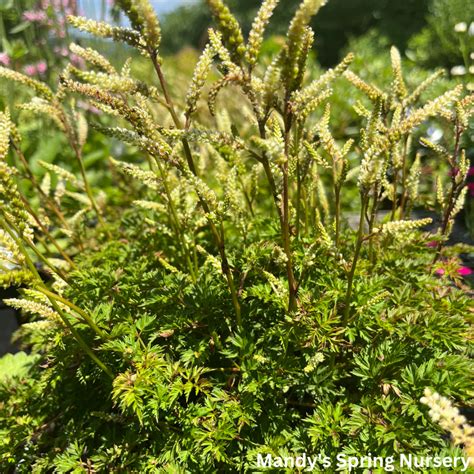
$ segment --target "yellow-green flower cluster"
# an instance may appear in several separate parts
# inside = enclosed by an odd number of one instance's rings
[[[400,54],[397,48],[393,46],[391,49],[391,60],[394,79],[392,87],[395,95],[399,100],[403,100],[407,95],[407,89],[403,77],[402,69],[401,60]]]
[[[71,15],[67,17],[69,23],[76,28],[80,30],[102,38],[110,38],[116,41],[121,41],[126,43],[141,50],[146,49],[146,45],[139,32],[129,28],[115,27],[105,22],[91,20],[84,17]]]
[[[214,52],[219,58],[225,70],[225,75],[232,74],[237,75],[241,73],[240,69],[234,62],[227,48],[224,46],[221,32],[215,30],[211,28],[208,31],[210,43]]]
[[[93,98],[97,103],[110,109],[129,122],[135,129],[139,133],[148,134],[158,141],[160,140],[156,135],[156,127],[151,117],[143,107],[130,105],[122,98],[112,94],[96,85],[82,83],[63,77],[62,84],[71,91],[79,93]]]
[[[302,79],[302,67],[306,60],[304,53],[305,47],[305,43],[308,39],[308,26],[312,18],[322,6],[326,3],[325,0],[303,0],[300,4],[290,24],[287,35],[287,40],[286,51],[282,58],[283,78],[288,88],[293,88],[294,84],[298,87],[299,83],[293,84],[293,81],[297,78]]]
[[[463,149],[460,154],[459,165],[458,173],[456,174],[454,171],[455,177],[455,182],[460,185],[464,184],[468,176],[470,165],[470,161],[466,156],[466,151],[467,150]]]
[[[304,369],[303,369],[305,373],[309,373],[314,371],[319,364],[323,362],[325,358],[323,353],[318,352],[313,356],[311,357]]]
[[[201,95],[203,88],[211,67],[214,53],[213,49],[209,44],[204,50],[195,68],[191,84],[186,97],[186,115],[189,117],[197,110],[197,103]]]
[[[331,164],[317,152],[317,151],[309,142],[305,140],[303,144],[311,158],[321,167],[326,169],[330,169],[331,168]]]
[[[280,299],[280,302],[284,307],[288,292],[285,283],[280,279],[273,274],[265,270],[262,270],[262,273],[266,278],[268,282],[276,296]]]
[[[389,147],[389,142],[387,136],[382,132],[387,132],[382,120],[383,97],[378,96],[373,109],[368,118],[366,128],[361,130],[361,147],[363,152],[363,156],[358,176],[358,187],[364,195],[370,190],[373,185],[379,186],[383,183],[388,184],[386,177],[386,170],[388,165],[387,154]]]
[[[441,145],[440,144],[436,144],[429,140],[424,137],[421,137],[420,140],[421,144],[430,149],[436,154],[448,160],[450,159],[450,155],[448,151]]]
[[[311,102],[317,100],[320,94],[322,89],[328,85],[333,80],[344,73],[354,59],[353,53],[349,53],[335,68],[330,69],[313,82],[308,86],[294,93],[292,97],[292,109],[296,115],[303,113],[309,108],[314,109],[314,107],[310,107]]]
[[[348,147],[347,143],[343,150],[340,149],[332,135],[329,128],[330,114],[330,107],[331,106],[327,105],[323,117],[317,126],[317,130],[319,134],[320,141],[323,148],[326,152],[332,159],[334,163],[339,163],[347,153],[349,149],[352,144],[352,140],[348,142]]]
[[[238,64],[240,63],[245,54],[246,50],[242,33],[239,23],[232,14],[227,6],[220,0],[206,0],[223,36],[223,41],[229,50],[234,61]]]
[[[367,192],[375,183],[379,183],[384,179],[385,163],[380,154],[380,150],[374,145],[372,145],[364,152],[358,176],[358,185],[362,192]]]
[[[86,61],[99,68],[105,72],[109,74],[116,74],[116,70],[107,59],[94,49],[90,48],[84,48],[72,42],[69,47],[71,52],[81,57]]]
[[[160,213],[165,213],[167,212],[167,208],[163,204],[153,201],[139,200],[135,200],[132,204],[143,209],[154,211],[156,211]]]
[[[4,67],[0,67],[0,78],[4,78],[24,85],[34,90],[42,97],[47,100],[52,100],[53,96],[52,92],[47,85],[43,83],[18,72]]]
[[[268,24],[273,12],[279,1],[280,0],[264,0],[254,21],[249,35],[245,57],[248,64],[251,68],[256,64],[263,40],[263,36],[265,29]]]
[[[298,49],[301,45],[301,40],[303,37],[305,30],[312,18],[317,12],[326,2],[325,0],[303,0],[300,4],[291,22],[287,33],[289,49],[289,54],[290,58],[292,52],[298,54]]]
[[[424,389],[424,396],[419,400],[430,408],[429,414],[432,420],[438,423],[442,428],[450,433],[454,444],[463,447],[469,459],[470,466],[474,466],[474,427],[469,424],[464,416],[460,414],[459,410],[452,405],[451,401],[428,388]]]
[[[2,230],[0,230],[0,269],[4,269],[10,270],[16,267],[24,261],[24,257],[19,250],[18,247],[9,234]]]
[[[186,179],[191,187],[192,187],[202,201],[206,203],[209,208],[211,215],[207,216],[212,220],[215,219],[221,210],[221,203],[217,197],[216,193],[199,177],[186,170],[185,175]]]
[[[33,315],[38,315],[48,320],[61,321],[61,319],[58,313],[52,309],[49,305],[26,299],[10,298],[12,299],[5,299],[4,301],[7,305],[19,310],[22,310]]]
[[[463,208],[466,200],[466,196],[468,189],[467,187],[464,187],[460,192],[455,202],[452,210],[449,217],[450,217],[451,221]]]
[[[382,291],[378,294],[368,300],[367,303],[358,308],[358,312],[361,313],[370,309],[381,302],[389,298],[391,294],[389,291],[385,290],[383,291]]]
[[[126,128],[116,127],[104,127],[98,124],[94,124],[94,128],[99,131],[100,131],[106,135],[114,137],[124,142],[137,147],[154,157],[161,158],[174,164],[176,163],[171,156],[172,150],[166,141],[155,132],[152,134],[153,138],[152,139]]]
[[[131,176],[150,188],[157,190],[160,184],[160,181],[154,172],[145,170],[137,166],[130,163],[124,162],[120,162],[112,158],[111,157],[111,161],[114,165],[125,173]]]
[[[34,114],[43,115],[48,118],[54,121],[54,122],[59,129],[64,131],[65,129],[64,124],[62,120],[60,110],[54,104],[53,106],[51,102],[39,97],[33,97],[31,101],[27,103],[19,104],[18,108],[22,110],[28,111]]]
[[[92,34],[99,37],[113,37],[114,33],[114,27],[106,22],[101,22],[89,19],[79,16],[74,16],[70,15],[72,16],[68,16],[68,20],[71,25],[78,29]]]
[[[399,129],[399,133],[408,133],[430,116],[435,116],[447,109],[454,102],[458,100],[463,90],[463,86],[461,84],[452,90],[447,92],[435,99],[429,102],[424,106],[413,111],[406,119],[401,122]]]
[[[44,168],[57,176],[62,180],[70,183],[75,186],[79,186],[79,181],[74,174],[63,168],[57,165],[40,160],[38,163]]]
[[[9,149],[10,138],[11,132],[11,125],[10,116],[8,110],[4,112],[0,112],[0,160],[5,160]]]
[[[439,78],[444,75],[444,70],[437,70],[426,79],[418,86],[416,88],[409,96],[404,99],[403,103],[404,107],[410,105],[416,102],[424,91],[434,83]]]
[[[357,88],[367,95],[369,99],[375,102],[376,101],[381,98],[386,99],[386,96],[380,89],[373,85],[371,85],[362,80],[361,78],[351,71],[346,70],[343,75],[350,82]]]
[[[157,53],[161,40],[161,27],[158,18],[154,9],[148,0],[136,0],[136,6],[143,23],[143,28],[142,32],[146,41],[147,45],[153,53]]]
[[[262,100],[267,110],[270,110],[274,106],[278,106],[278,98],[281,81],[281,67],[277,58],[276,57],[268,67],[265,73],[263,80],[262,95]]]
[[[436,176],[436,202],[443,206],[445,205],[445,193],[442,181],[440,176]]]
[[[92,71],[85,71],[74,68],[70,68],[71,71],[76,77],[85,82],[96,85],[109,92],[120,93],[134,93],[140,90],[138,82],[133,79],[116,74]]]
[[[282,164],[285,158],[284,155],[284,147],[282,142],[277,138],[273,136],[266,139],[262,139],[259,137],[252,137],[252,143],[259,149],[265,152],[269,159],[273,162],[278,164]]]
[[[210,111],[212,115],[216,115],[216,103],[219,92],[225,87],[230,84],[233,83],[237,85],[243,85],[243,76],[239,73],[231,73],[222,78],[213,85],[210,90],[208,96],[208,106]]]
[[[161,40],[161,29],[159,21],[153,8],[148,0],[117,0],[117,3],[126,14],[130,20],[132,26],[141,37],[143,44],[147,49],[149,54],[156,56]]]
[[[9,222],[9,230],[12,225],[18,232],[28,239],[32,239],[32,230],[30,226],[30,216],[26,210],[23,203],[15,181],[13,178],[14,170],[6,163],[5,159],[8,152],[9,146],[11,127],[10,117],[8,112],[0,112],[0,215]]]
[[[0,272],[0,288],[5,288],[18,287],[23,285],[27,285],[33,282],[35,277],[33,275],[29,270],[21,269],[15,269],[4,273]]]
[[[418,229],[430,224],[433,220],[430,218],[423,218],[425,219],[413,220],[403,220],[387,222],[380,227],[382,228],[374,229],[375,234],[379,232],[383,235],[391,235],[395,236]]]
[[[321,221],[319,214],[317,214],[316,219],[316,226],[319,234],[318,241],[324,248],[329,249],[333,249],[334,247],[334,242],[326,228]]]
[[[237,167],[234,166],[224,177],[224,211],[227,212],[230,216],[235,215],[239,215],[241,210],[242,197],[241,196],[238,183],[237,171]]]

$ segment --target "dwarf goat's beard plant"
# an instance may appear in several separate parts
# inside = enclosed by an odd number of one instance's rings
[[[132,24],[130,30],[78,17],[69,18],[71,25],[97,36],[124,42],[148,58],[156,74],[156,86],[131,77],[129,61],[119,72],[99,52],[72,44],[71,49],[91,65],[88,71],[69,66],[61,75],[57,91],[13,71],[0,68],[0,75],[30,87],[39,95],[21,108],[48,115],[66,136],[81,172],[79,177],[60,166],[42,163],[48,172],[42,180],[36,176],[21,149],[21,137],[7,110],[1,114],[0,139],[1,244],[12,265],[1,275],[5,284],[23,285],[23,297],[8,302],[31,316],[17,336],[32,352],[3,359],[4,374],[0,376],[1,458],[2,468],[25,472],[88,470],[100,472],[255,472],[257,453],[283,456],[300,452],[333,457],[341,451],[353,455],[376,454],[455,452],[419,401],[426,386],[467,405],[472,395],[472,363],[469,357],[470,301],[460,281],[433,277],[434,270],[444,259],[454,217],[462,208],[468,164],[461,143],[474,100],[459,87],[420,106],[420,96],[441,74],[437,73],[411,91],[404,80],[399,52],[392,48],[393,84],[386,92],[350,72],[351,55],[318,78],[308,82],[306,67],[314,37],[308,24],[323,2],[306,0],[297,9],[281,51],[264,66],[258,61],[264,30],[278,1],[264,0],[246,42],[236,19],[220,0],[207,0],[219,29],[209,31],[209,43],[199,59],[185,96],[179,97],[180,84],[169,83],[159,52],[161,26],[147,0],[120,0]],[[142,151],[142,164],[115,157],[110,171],[124,195],[110,199],[93,187],[81,153],[87,138],[87,122],[75,109],[74,98],[79,95],[120,124],[107,127],[101,119],[89,125]],[[421,144],[451,169],[448,181],[439,176],[432,205],[439,209],[441,225],[434,237],[420,232],[430,219],[410,219],[424,185],[416,139],[425,122],[434,118],[451,123],[452,134],[445,146],[422,139]],[[342,142],[331,134],[330,86],[336,79],[362,90],[368,100],[354,104],[363,124],[359,137]],[[356,232],[350,229],[343,214],[345,191],[357,187],[360,198],[360,218]],[[379,211],[389,203],[389,212],[382,217]]]

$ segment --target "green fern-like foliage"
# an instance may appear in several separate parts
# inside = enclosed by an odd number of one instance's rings
[[[124,217],[127,242],[113,242],[83,258],[66,295],[92,314],[98,326],[110,328],[110,341],[97,346],[101,358],[117,374],[112,383],[84,353],[59,322],[49,324],[41,320],[25,324],[20,331],[21,338],[44,356],[30,356],[32,367],[14,385],[10,380],[2,384],[0,416],[8,434],[2,441],[3,464],[17,463],[28,453],[28,465],[39,470],[53,468],[62,473],[92,467],[103,472],[221,472],[256,471],[257,453],[279,456],[302,451],[334,457],[340,452],[355,455],[371,451],[383,456],[407,451],[421,455],[441,451],[446,445],[437,426],[432,424],[419,400],[426,385],[461,401],[471,398],[472,364],[467,357],[469,349],[465,336],[470,300],[461,289],[447,288],[424,269],[433,257],[420,235],[406,244],[389,246],[374,269],[364,257],[357,275],[355,313],[343,329],[333,303],[345,299],[344,275],[323,270],[337,267],[337,258],[321,249],[314,249],[311,262],[307,262],[306,242],[295,250],[295,260],[307,269],[301,296],[306,308],[296,319],[285,316],[285,268],[272,247],[255,238],[248,242],[246,254],[233,263],[247,269],[247,279],[241,297],[245,304],[243,331],[232,331],[233,309],[220,268],[209,258],[203,261],[194,284],[189,276],[152,258],[154,250],[170,243],[142,222],[149,218],[158,221],[165,216],[147,210]],[[96,345],[86,325],[77,323],[76,328],[90,344]]]

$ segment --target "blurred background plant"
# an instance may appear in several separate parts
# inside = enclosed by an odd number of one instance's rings
[[[474,87],[474,3],[461,0],[408,0],[404,2],[395,2],[371,0],[331,0],[311,23],[317,34],[311,70],[315,77],[323,68],[336,64],[347,51],[353,51],[357,58],[353,66],[358,74],[367,81],[390,81],[390,63],[387,52],[391,45],[396,45],[402,52],[404,70],[410,83],[417,83],[427,77],[437,68],[445,68],[445,78],[435,85],[435,93],[461,81],[469,89]],[[133,51],[120,44],[97,40],[69,29],[65,23],[65,15],[72,13],[84,13],[93,18],[112,20],[117,24],[127,25],[127,20],[113,0],[4,0],[0,5],[0,30],[1,42],[0,65],[7,66],[47,82],[55,81],[60,70],[68,61],[81,69],[83,60],[68,49],[71,39],[86,46],[90,46],[111,58],[114,66],[122,65],[128,56],[134,56],[134,67],[144,79],[152,79],[153,72],[149,64]],[[202,0],[154,0],[153,5],[162,19],[163,38],[162,51],[168,54],[165,60],[176,70],[176,74],[189,74],[197,53],[207,40],[207,30],[211,23],[211,15]],[[45,125],[43,119],[33,118],[29,121],[20,121],[26,132],[25,152],[35,149],[42,160],[63,165],[72,161],[60,153],[64,148],[60,136]],[[265,61],[279,46],[282,35],[298,4],[298,0],[289,0],[276,7],[269,30],[274,36],[267,39],[262,49]],[[343,83],[337,83],[332,105],[339,118],[337,125],[340,137],[358,131],[357,115],[344,102],[338,103],[338,98],[343,96],[347,86]],[[253,19],[260,4],[259,0],[230,0],[229,5],[241,24],[244,33],[248,33]],[[94,166],[110,153],[110,148],[100,135],[91,129],[91,150],[84,150],[86,166]],[[474,237],[474,184],[470,183],[465,210],[457,219],[466,223]],[[13,91],[11,85],[2,83],[0,102],[10,107],[15,117],[12,97],[18,98],[18,90]],[[471,121],[463,143],[469,159],[473,159],[473,125]],[[438,141],[448,132],[437,125],[427,124],[427,133],[433,141]],[[426,174],[437,170],[437,162],[429,161],[423,169]],[[80,100],[77,105],[87,114],[95,111]],[[363,95],[352,91],[354,104]],[[355,201],[348,196],[347,203],[350,208]],[[37,169],[35,155],[31,165]],[[39,139],[47,134],[48,140]],[[101,184],[106,187],[107,179]],[[116,147],[124,147],[117,142]]]
[[[409,56],[425,67],[437,67],[442,66],[450,69],[452,74],[457,75],[463,75],[473,63],[471,55],[474,50],[474,3],[462,0],[431,0],[426,18],[426,25],[408,41]],[[463,72],[459,69],[450,68],[462,65],[467,69]]]
[[[403,50],[411,37],[426,25],[426,17],[430,0],[407,0],[403,2],[391,2],[387,0],[331,0],[310,24],[317,33],[315,47],[318,52],[318,61],[325,66],[331,66],[338,62],[342,52],[351,38],[363,35],[372,28],[388,36],[390,42]],[[164,36],[164,48],[170,52],[177,52],[183,45],[183,40],[193,47],[202,46],[205,42],[207,29],[211,21],[211,16],[203,1],[199,1],[192,4],[184,5],[167,15],[163,26]],[[239,20],[244,33],[248,33],[253,19],[261,2],[257,0],[230,0],[228,5]],[[280,4],[275,10],[269,32],[278,35],[284,34],[287,26],[298,4],[298,0],[290,0]]]
[[[2,52],[0,58],[1,64],[23,72],[29,76],[40,78],[47,81],[51,74],[57,73],[59,67],[65,64],[65,60],[77,63],[81,60],[76,56],[71,55],[67,47],[70,40],[66,19],[67,15],[79,13],[76,0],[6,0],[0,3],[0,28]]]

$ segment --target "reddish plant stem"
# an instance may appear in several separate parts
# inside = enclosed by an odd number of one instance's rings
[[[209,225],[218,249],[221,260],[222,270],[226,278],[235,311],[237,327],[242,327],[241,310],[233,276],[227,256],[225,247],[224,232],[224,228],[221,222],[219,230],[214,223],[208,218]],[[164,77],[162,69],[155,52],[149,50],[149,54],[158,77],[167,105],[169,111],[175,125],[179,130],[184,128],[177,114]],[[189,170],[194,176],[199,177],[196,169],[189,144],[184,136],[182,142],[184,152]],[[204,197],[197,195],[203,209],[206,214],[210,214],[210,208]],[[188,125],[188,120],[185,125]]]
[[[463,131],[463,129],[457,120],[455,128],[456,128],[455,137],[455,144],[452,156],[449,161],[451,176],[451,186],[449,194],[448,201],[443,217],[441,227],[441,235],[446,238],[451,215],[457,199],[459,196],[461,191],[464,186],[464,183],[456,184],[456,175],[459,171],[457,168],[459,155],[461,150],[461,138]],[[437,246],[435,256],[433,260],[434,265],[440,258],[443,245],[443,241],[441,239]]]

